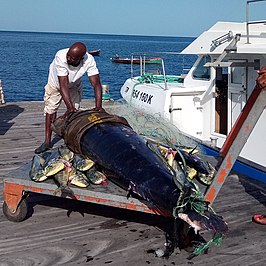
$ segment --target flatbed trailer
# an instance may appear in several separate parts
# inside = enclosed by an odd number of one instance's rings
[[[3,191],[4,195],[3,212],[7,219],[14,222],[21,222],[27,217],[28,209],[27,199],[30,193],[36,193],[58,197],[71,198],[69,199],[77,200],[114,207],[125,209],[170,217],[173,215],[170,212],[163,210],[157,208],[151,204],[143,200],[128,196],[128,192],[109,181],[104,185],[90,185],[86,188],[79,188],[72,185],[68,186],[73,193],[69,194],[59,193],[61,194],[55,193],[58,187],[52,178],[46,180],[42,182],[35,182],[30,179],[29,174],[31,164],[27,162],[27,164],[8,174],[6,178],[4,178],[4,187]]]

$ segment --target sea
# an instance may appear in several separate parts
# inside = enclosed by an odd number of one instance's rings
[[[42,101],[47,80],[49,66],[56,52],[61,49],[70,47],[75,42],[79,41],[85,43],[88,50],[92,50],[101,49],[100,56],[94,56],[100,73],[101,83],[109,86],[109,92],[112,99],[117,100],[121,98],[120,90],[125,80],[131,76],[131,71],[135,74],[139,73],[139,66],[134,65],[132,70],[130,65],[114,63],[109,59],[118,54],[121,57],[128,57],[141,55],[145,54],[145,58],[154,57],[161,57],[164,61],[164,66],[166,74],[177,75],[182,74],[183,69],[191,67],[195,59],[193,56],[186,58],[179,53],[196,38],[190,37],[176,37],[121,35],[94,34],[55,33],[33,32],[0,31],[0,45],[1,49],[0,72],[0,78],[6,102],[33,101]],[[94,98],[93,90],[89,82],[88,78],[83,76],[83,99]],[[160,66],[152,66],[155,68]]]

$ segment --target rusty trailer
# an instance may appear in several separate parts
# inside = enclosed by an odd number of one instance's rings
[[[77,200],[114,207],[153,214],[171,217],[173,215],[165,210],[159,209],[144,200],[135,198],[131,196],[129,198],[127,192],[110,181],[103,185],[91,185],[86,188],[78,188],[71,185],[70,188],[73,193],[69,194],[65,194],[55,195],[55,191],[59,187],[54,183],[53,179],[49,179],[43,182],[36,182],[31,180],[29,176],[30,162],[15,171],[10,173],[4,180],[4,187],[3,191],[4,195],[3,212],[7,219],[14,222],[21,222],[27,217],[28,209],[27,199],[30,193],[38,193],[51,196],[69,198],[75,200]]]

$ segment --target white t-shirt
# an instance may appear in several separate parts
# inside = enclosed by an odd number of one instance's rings
[[[66,48],[66,49],[59,50],[56,54],[54,59],[50,65],[49,70],[48,83],[52,86],[57,88],[58,90],[59,86],[58,76],[67,76],[68,74],[69,82],[69,88],[80,87],[81,83],[81,79],[84,74],[87,73],[88,77],[94,75],[99,74],[99,72],[95,62],[94,57],[87,52],[84,57],[79,66],[75,67],[67,64],[67,61],[66,56],[69,49],[70,48]]]

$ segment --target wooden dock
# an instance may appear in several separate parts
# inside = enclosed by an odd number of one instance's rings
[[[232,173],[226,181],[214,203],[214,208],[217,213],[223,216],[229,225],[229,233],[223,241],[221,247],[211,247],[208,253],[187,261],[189,254],[186,250],[176,250],[169,259],[159,258],[155,256],[153,251],[164,247],[165,237],[163,229],[168,220],[163,217],[71,200],[35,194],[29,198],[33,207],[31,217],[20,223],[11,223],[0,211],[0,265],[125,265],[196,265],[266,265],[266,243],[265,239],[266,231],[266,226],[256,224],[251,221],[251,217],[257,213],[266,213],[266,185]],[[44,127],[43,102],[15,102],[0,105],[0,184],[1,188],[0,203],[3,204],[3,179],[30,161],[34,154],[34,149],[42,143],[44,138]],[[94,102],[89,100],[82,103],[83,107],[92,107]],[[104,107],[108,110],[113,105],[107,102]],[[202,236],[209,235],[204,232]]]

